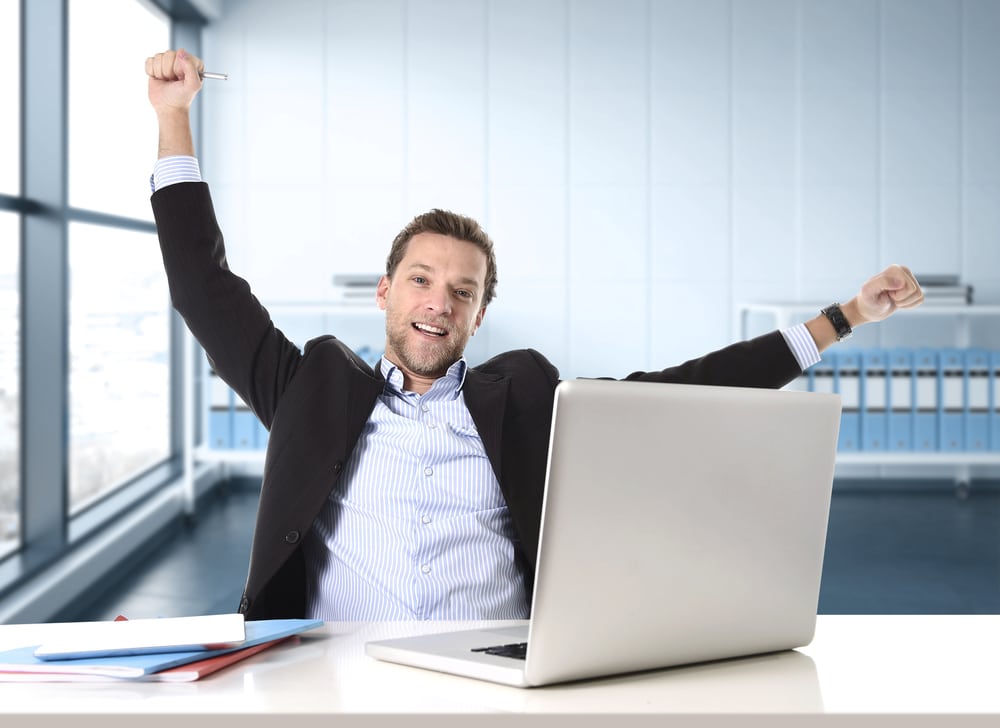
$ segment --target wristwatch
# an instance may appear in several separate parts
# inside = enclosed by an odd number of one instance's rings
[[[835,302],[822,309],[821,312],[830,322],[835,330],[838,343],[852,337],[853,331],[839,304]]]

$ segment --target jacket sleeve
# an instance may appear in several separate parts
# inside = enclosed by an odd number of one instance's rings
[[[775,331],[761,336],[734,344],[676,366],[653,372],[634,372],[627,376],[626,380],[767,388],[780,388],[798,377],[802,371],[794,355],[781,333]]]
[[[153,193],[151,201],[172,303],[205,351],[216,372],[250,406],[266,427],[270,428],[279,399],[302,359],[298,348],[275,327],[267,311],[253,294],[247,282],[229,270],[222,233],[218,225],[207,183],[176,183]]]

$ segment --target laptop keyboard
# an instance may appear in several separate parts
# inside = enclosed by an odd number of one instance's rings
[[[522,660],[526,659],[527,642],[509,644],[479,648],[473,648],[471,652],[481,652],[486,654],[499,656]]]

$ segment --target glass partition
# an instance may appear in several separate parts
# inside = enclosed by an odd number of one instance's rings
[[[149,4],[132,0],[70,0],[68,30],[69,206],[151,221],[148,180],[156,155],[157,126],[154,114],[147,101],[147,80],[144,69],[144,61],[151,53],[169,48],[170,23],[168,18]]]
[[[170,447],[170,369],[169,295],[155,234],[76,223],[69,226],[69,261],[70,449],[69,508],[73,513],[169,456]]]
[[[20,540],[20,460],[19,456],[20,392],[19,272],[20,222],[19,215],[0,211],[0,556],[16,548]]]

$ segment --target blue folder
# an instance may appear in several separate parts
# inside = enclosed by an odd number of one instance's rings
[[[290,619],[249,621],[245,622],[246,640],[238,646],[227,649],[148,654],[61,660],[43,660],[34,656],[36,645],[0,652],[0,670],[24,673],[51,673],[74,674],[139,679],[154,673],[243,649],[308,631],[323,626],[322,620]]]
[[[847,452],[860,450],[860,377],[861,371],[860,352],[853,350],[842,350],[837,353],[834,363],[834,390],[841,395],[842,405],[842,412],[838,443],[838,449]]]
[[[985,451],[990,449],[990,399],[989,395],[990,353],[983,349],[970,348],[965,351],[965,365],[964,369],[965,385],[965,408],[964,413],[965,449],[972,451]]]
[[[233,412],[233,431],[232,448],[240,450],[254,450],[257,446],[257,425],[259,421],[253,412],[238,397]]]
[[[991,450],[1000,451],[1000,351],[992,351],[990,358],[990,376],[989,380],[990,410],[990,428]]]
[[[940,351],[938,384],[938,408],[939,448],[943,451],[960,451],[965,449],[965,403],[967,399],[965,372],[965,358],[963,349],[948,348]]]
[[[217,449],[226,449],[231,447],[233,442],[233,407],[213,406],[209,412],[209,433],[208,442],[211,447]]]
[[[894,451],[909,451],[914,449],[913,427],[914,421],[915,382],[913,366],[913,351],[907,348],[898,348],[890,351],[888,355],[888,363],[889,375],[887,408],[889,413],[887,439],[888,449]]]
[[[235,395],[225,382],[212,370],[208,370],[205,390],[209,405],[207,443],[211,448],[220,449],[227,449],[233,447],[234,437],[234,407]]]
[[[834,392],[834,373],[836,356],[836,352],[828,351],[823,353],[821,360],[807,370],[808,391],[830,393]]]
[[[938,351],[928,348],[920,348],[914,351],[914,389],[913,438],[914,450],[924,452],[938,450]]]
[[[863,351],[861,358],[860,407],[861,449],[868,451],[882,451],[887,450],[888,398],[887,356],[884,350],[876,348]]]

